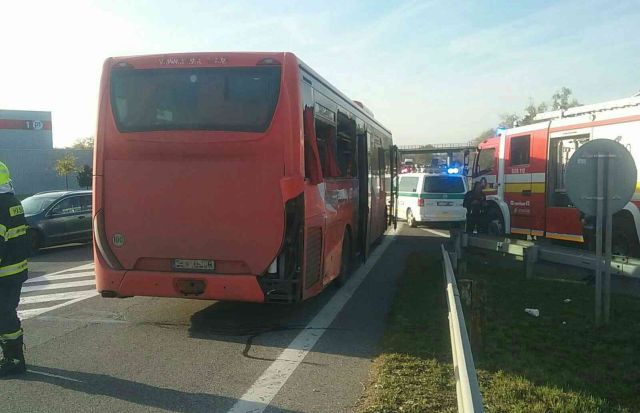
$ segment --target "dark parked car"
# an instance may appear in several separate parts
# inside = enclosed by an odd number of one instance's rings
[[[26,219],[29,225],[29,234],[31,241],[31,247],[34,252],[43,247],[71,243],[92,241],[92,191],[81,190],[83,191],[52,191],[39,193],[27,198],[22,201]]]

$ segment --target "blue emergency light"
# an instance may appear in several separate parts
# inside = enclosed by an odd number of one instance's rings
[[[448,168],[447,171],[448,174],[457,174],[459,173],[459,169],[454,167],[450,168]]]

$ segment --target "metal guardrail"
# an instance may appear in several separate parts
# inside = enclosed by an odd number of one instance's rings
[[[483,412],[483,404],[472,354],[468,334],[466,328],[458,289],[451,261],[448,253],[443,245],[441,246],[444,263],[444,271],[449,312],[449,323],[457,396],[458,412],[463,413],[472,412],[476,413]]]
[[[472,247],[518,256],[525,258],[526,270],[529,276],[533,271],[533,265],[539,261],[543,261],[572,266],[585,269],[594,269],[597,261],[594,253],[576,248],[540,244],[530,241],[485,235],[475,235],[460,233],[451,234],[455,246],[460,242],[462,248]],[[611,263],[612,274],[640,279],[640,260],[632,257],[613,255]],[[458,260],[461,254],[457,256]]]

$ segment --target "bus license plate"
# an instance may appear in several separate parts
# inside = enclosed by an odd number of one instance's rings
[[[452,206],[453,204],[453,202],[439,201],[437,202],[437,206]]]
[[[174,259],[172,263],[173,270],[177,271],[196,272],[211,272],[215,270],[215,262],[212,260],[185,259]]]

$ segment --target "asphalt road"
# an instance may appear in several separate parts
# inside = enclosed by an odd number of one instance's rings
[[[30,261],[31,275],[19,309],[24,321],[29,373],[22,378],[0,381],[0,412],[227,412],[232,411],[301,412],[351,412],[367,381],[371,362],[378,352],[385,321],[395,291],[396,279],[403,269],[408,254],[412,251],[438,248],[447,235],[446,231],[401,227],[396,236],[382,242],[374,252],[380,259],[361,268],[341,290],[330,286],[320,295],[306,302],[289,306],[138,297],[126,299],[103,299],[94,293],[91,249],[87,246],[72,246],[46,251]]]

